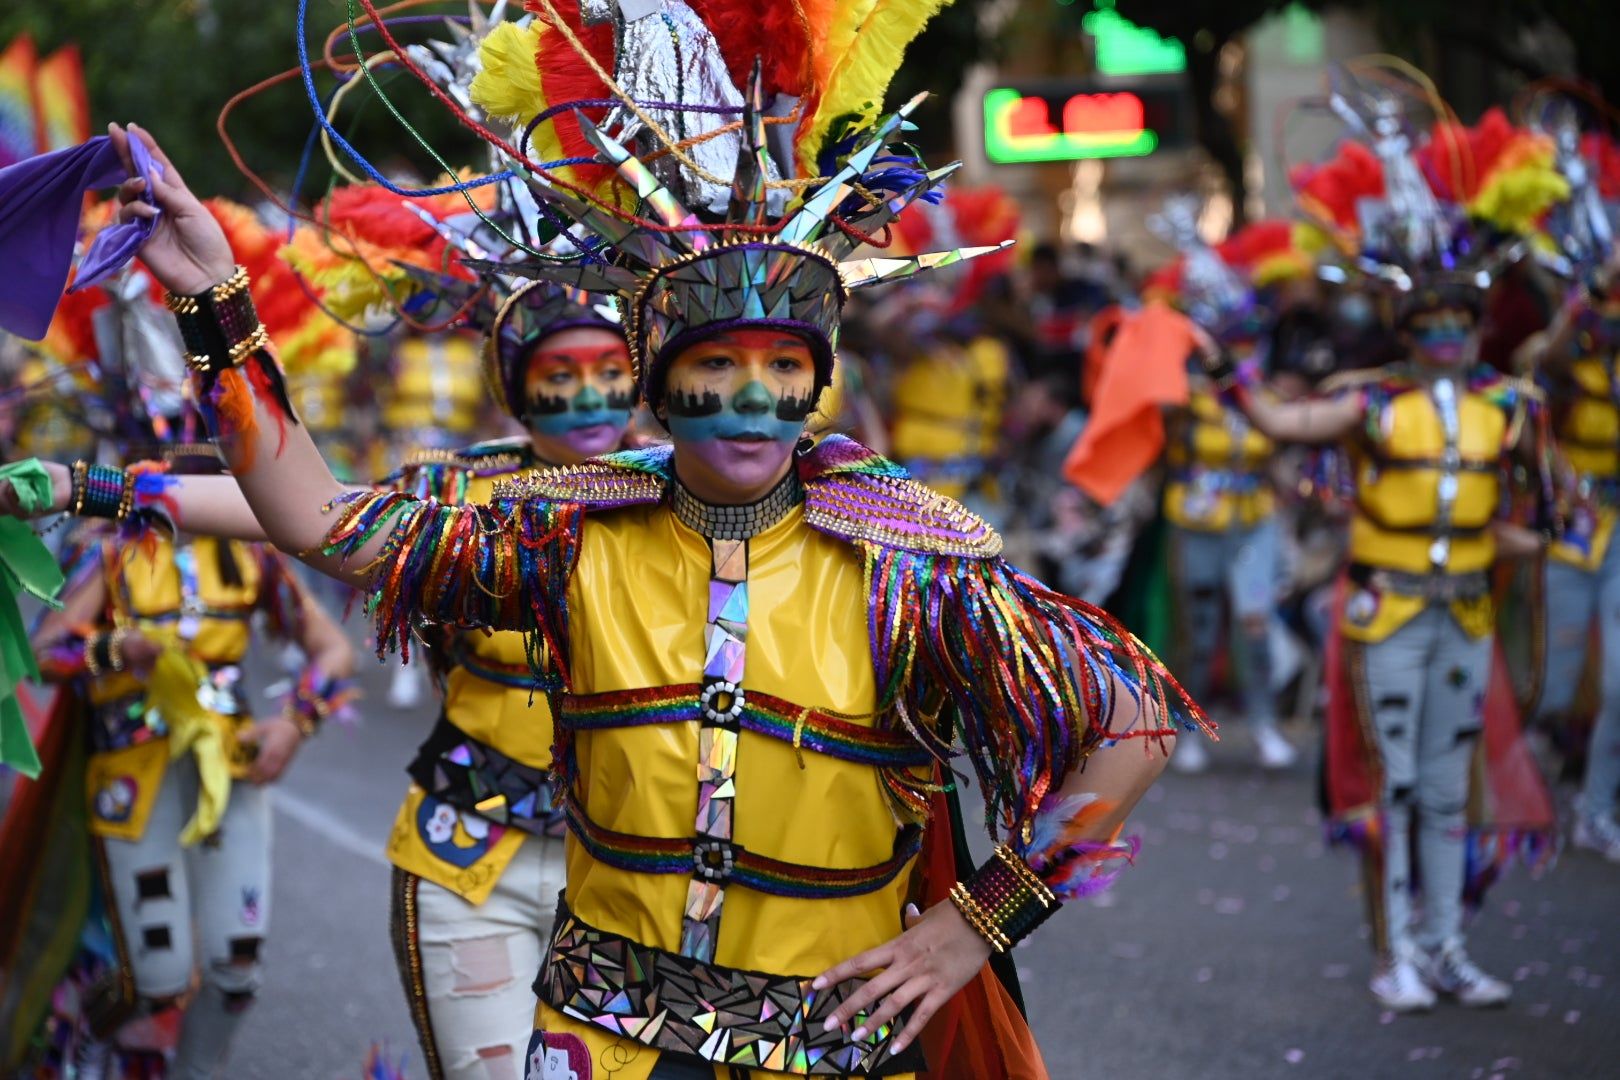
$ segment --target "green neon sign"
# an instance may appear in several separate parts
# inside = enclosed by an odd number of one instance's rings
[[[1061,109],[1061,129],[1052,126],[1050,106],[1045,98],[1025,96],[1011,87],[988,90],[984,99],[985,153],[990,162],[1001,164],[1027,163],[1144,156],[1158,148],[1158,134],[1144,125],[1144,105],[1140,96],[1127,91],[1072,94]]]
[[[1139,26],[1115,12],[1114,0],[1096,0],[1094,9],[1081,18],[1082,29],[1094,38],[1097,69],[1101,74],[1119,76],[1182,73],[1187,68],[1184,45],[1176,38],[1164,38],[1150,28]]]

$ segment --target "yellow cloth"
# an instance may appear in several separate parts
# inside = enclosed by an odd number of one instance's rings
[[[554,728],[548,699],[543,695],[491,681],[458,664],[446,676],[444,706],[447,719],[466,735],[524,764],[549,770]],[[485,901],[516,852],[525,834],[510,828],[469,866],[460,866],[434,853],[431,841],[424,836],[420,810],[425,793],[413,783],[395,819],[386,851],[392,865],[444,887],[476,905]],[[456,648],[486,666],[511,670],[528,671],[522,633],[470,631],[461,635]],[[488,501],[499,481],[511,478],[507,476],[470,478],[467,487],[468,502]],[[462,849],[474,846],[463,828],[458,835]]]
[[[1351,523],[1350,562],[1413,574],[1429,573],[1432,536],[1425,528],[1437,520],[1439,469],[1433,465],[1445,451],[1445,431],[1427,389],[1417,387],[1392,397],[1381,412],[1378,442],[1383,463],[1361,450],[1353,455],[1357,507]],[[1464,392],[1458,402],[1458,451],[1465,468],[1457,474],[1458,488],[1450,520],[1456,528],[1482,530],[1471,535],[1452,535],[1444,572],[1458,574],[1486,571],[1496,558],[1495,538],[1487,527],[1498,511],[1500,478],[1497,470],[1509,419],[1502,408],[1478,393]],[[1349,599],[1341,629],[1350,641],[1373,642],[1384,640],[1427,607],[1423,597],[1386,592],[1381,595],[1360,591]],[[1490,631],[1494,612],[1489,596],[1452,603],[1451,609],[1460,626],[1473,637]],[[1426,462],[1409,467],[1392,467],[1390,461]]]
[[[1164,508],[1167,520],[1180,528],[1219,533],[1235,527],[1251,527],[1273,514],[1275,499],[1265,472],[1274,450],[1273,442],[1247,423],[1240,413],[1223,405],[1207,385],[1192,385],[1185,413],[1181,416],[1182,430],[1171,434],[1165,456],[1173,475],[1165,485]],[[1184,479],[1186,469],[1246,478],[1258,478],[1258,487],[1252,492],[1201,490]]]
[[[223,718],[200,705],[197,690],[208,680],[207,666],[172,646],[162,652],[149,675],[145,704],[159,715],[168,728],[169,760],[176,759],[189,751],[195,758],[199,779],[197,808],[179,836],[182,846],[190,846],[216,832],[228,803],[231,783],[230,759],[226,747],[226,727],[220,722]]]
[[[710,561],[708,544],[661,505],[612,511],[586,518],[570,594],[573,689],[583,694],[697,682],[702,672]],[[852,546],[812,531],[797,511],[750,542],[750,614],[745,688],[803,705],[854,715],[869,715],[876,704],[866,623],[867,595],[859,554]],[[802,770],[792,745],[744,731],[738,743],[734,837],[741,846],[765,856],[814,866],[848,868],[878,864],[892,855],[895,824],[876,769],[806,752]],[[735,886],[728,890],[714,959],[722,965],[807,977],[899,934],[908,874],[902,873],[889,885],[866,896],[816,901],[768,896]],[[580,794],[588,816],[608,829],[651,837],[691,837],[696,816],[698,724],[579,731],[574,737]],[[668,951],[678,951],[688,877],[631,873],[596,863],[570,836],[567,848],[569,904],[589,924]]]

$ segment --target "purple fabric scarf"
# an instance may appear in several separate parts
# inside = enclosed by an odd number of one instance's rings
[[[80,146],[40,155],[0,169],[0,263],[10,276],[0,294],[0,329],[34,341],[45,336],[69,275],[85,192],[120,185],[128,176],[108,136],[96,136]],[[110,226],[99,233],[81,262],[74,289],[87,287],[107,278],[127,263],[151,234],[156,219],[140,219]],[[142,197],[152,203],[151,188],[161,169],[139,137],[130,137],[129,144],[138,173],[148,181]]]

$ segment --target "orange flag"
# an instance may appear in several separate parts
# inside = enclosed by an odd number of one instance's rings
[[[1112,504],[1158,457],[1164,445],[1163,407],[1185,405],[1188,400],[1187,360],[1197,346],[1192,322],[1163,302],[1155,301],[1121,318],[1096,372],[1087,379],[1094,387],[1090,419],[1064,463],[1064,477],[1102,505]]]

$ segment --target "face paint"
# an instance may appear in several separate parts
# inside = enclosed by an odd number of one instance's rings
[[[530,356],[524,382],[524,418],[542,457],[559,464],[569,464],[616,448],[627,425],[635,397],[627,350],[622,338],[610,331],[591,328],[574,328],[544,339]]]
[[[745,501],[762,494],[781,476],[816,402],[815,364],[806,343],[791,334],[767,329],[731,332],[687,348],[670,363],[663,407],[678,459],[687,470],[701,473],[703,489]]]
[[[1421,360],[1440,365],[1457,363],[1465,357],[1473,329],[1471,316],[1447,310],[1435,313],[1420,323],[1414,323],[1410,331],[1413,347]]]

